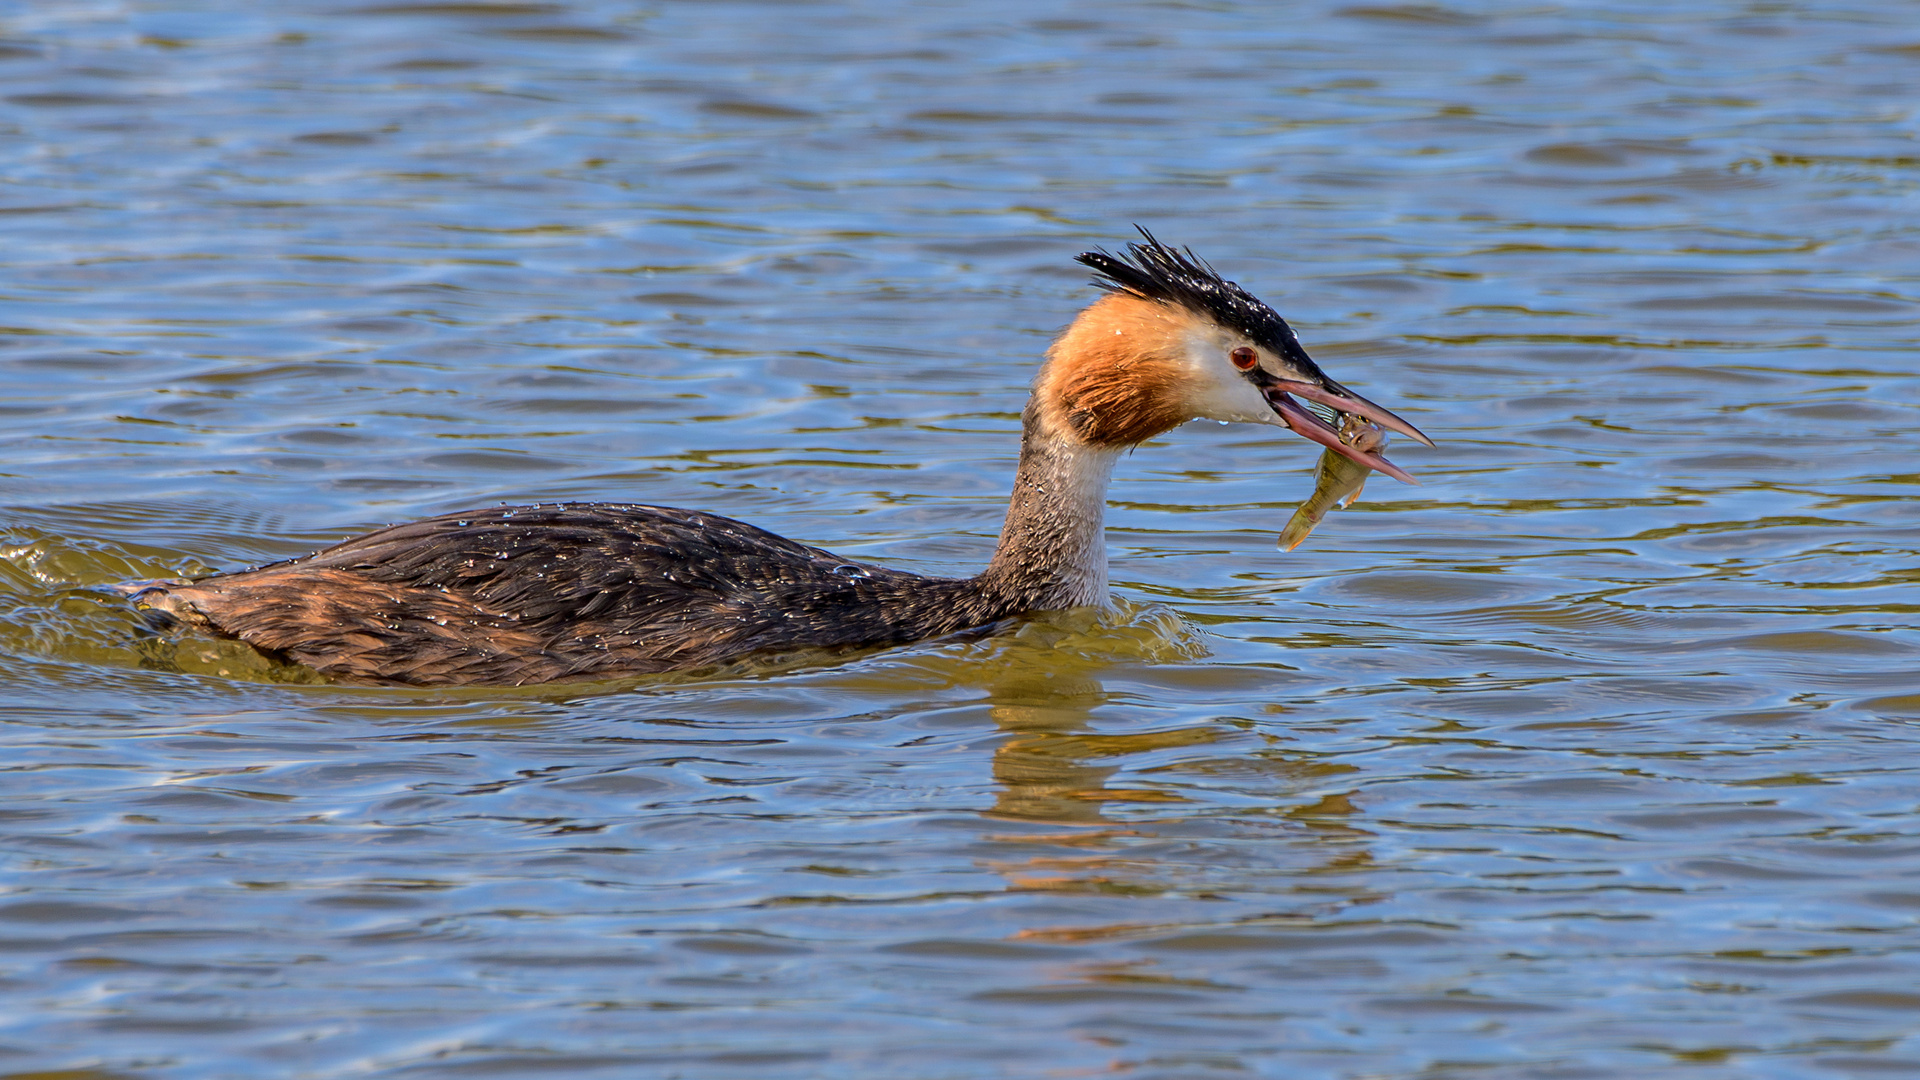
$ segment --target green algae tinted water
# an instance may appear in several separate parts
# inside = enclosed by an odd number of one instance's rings
[[[1909,3],[1497,4],[114,3],[73,0],[0,9],[0,1078],[851,1078],[1872,1077],[1920,1074],[1920,146],[1920,23]],[[1421,487],[1380,479],[1290,555],[1273,538],[1311,486],[1315,448],[1276,430],[1192,424],[1122,460],[1108,511],[1118,611],[1043,618],[1000,637],[745,667],[707,678],[434,693],[323,686],[227,644],[157,638],[103,586],[285,558],[382,523],[495,502],[605,498],[707,508],[856,556],[951,574],[983,563],[1004,508],[1025,384],[1048,340],[1092,294],[1073,253],[1125,241],[1134,221],[1196,250],[1289,316],[1326,369],[1440,440],[1393,450]]]

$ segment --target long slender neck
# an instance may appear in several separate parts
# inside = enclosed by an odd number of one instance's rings
[[[1120,449],[1090,445],[1046,416],[1036,402],[1030,401],[1023,415],[1022,451],[1009,508],[993,560],[976,582],[1028,610],[1055,610],[1107,603],[1108,586],[1104,526],[1105,493]]]

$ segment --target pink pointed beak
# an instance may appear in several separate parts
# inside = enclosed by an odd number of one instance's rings
[[[1410,484],[1420,483],[1413,476],[1378,454],[1358,449],[1342,441],[1338,430],[1302,406],[1289,395],[1294,395],[1323,404],[1340,412],[1358,415],[1383,427],[1406,435],[1428,446],[1435,445],[1425,434],[1390,411],[1342,387],[1327,388],[1292,380],[1276,380],[1263,388],[1269,404],[1291,430],[1364,466]]]

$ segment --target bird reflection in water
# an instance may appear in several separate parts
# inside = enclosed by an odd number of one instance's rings
[[[1092,731],[1097,713],[1115,704],[1117,698],[1091,673],[1048,677],[1034,673],[995,681],[986,700],[994,723],[1008,736],[993,752],[991,770],[998,789],[989,815],[1003,819],[1068,826],[1066,831],[1003,833],[994,838],[1001,843],[1075,849],[999,860],[993,865],[1014,890],[1118,894],[1156,894],[1212,887],[1195,875],[1196,867],[1145,856],[1130,839],[1153,837],[1164,819],[1113,810],[1158,804],[1177,817],[1188,798],[1168,788],[1114,780],[1134,755],[1242,741],[1248,733],[1232,725],[1210,723],[1110,734]],[[1365,890],[1347,897],[1337,883],[1323,879],[1372,867],[1372,832],[1351,823],[1359,812],[1349,792],[1335,791],[1299,802],[1300,787],[1318,787],[1345,768],[1273,747],[1252,753],[1224,747],[1218,760],[1185,759],[1169,777],[1227,771],[1247,776],[1247,785],[1285,800],[1265,810],[1253,808],[1220,825],[1235,835],[1256,829],[1263,838],[1291,844],[1302,858],[1286,869],[1287,876],[1310,875],[1316,904],[1366,902]],[[1020,936],[1100,934],[1099,928],[1032,928]]]
[[[1106,785],[1120,765],[1094,764],[1142,752],[1214,742],[1223,733],[1213,725],[1121,734],[1098,734],[1088,730],[1096,710],[1112,698],[1095,678],[1083,676],[1064,679],[1029,678],[997,684],[988,701],[995,724],[1012,736],[993,753],[993,775],[1001,786],[992,814],[1004,817],[1069,824],[1107,824],[1104,808],[1114,802],[1181,802],[1183,796],[1153,788],[1115,789]]]

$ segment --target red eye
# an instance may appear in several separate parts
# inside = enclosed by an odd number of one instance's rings
[[[1233,349],[1230,355],[1230,359],[1234,366],[1243,371],[1252,369],[1258,362],[1258,358],[1254,349],[1244,346]]]

